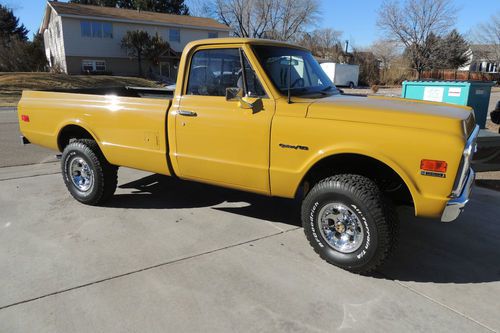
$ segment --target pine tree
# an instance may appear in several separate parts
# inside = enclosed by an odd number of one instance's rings
[[[144,11],[148,11],[180,15],[189,15],[189,9],[183,0],[71,0],[68,2],[88,5],[92,5],[110,7],[114,7],[130,9],[136,9]]]
[[[127,31],[121,42],[121,47],[126,50],[130,57],[137,58],[138,64],[138,70],[139,76],[142,76],[142,61],[145,53],[150,43],[151,39],[150,35],[147,32],[139,30],[134,31]]]
[[[0,42],[4,43],[8,43],[13,38],[17,39],[21,41],[27,41],[27,37],[28,31],[24,25],[19,23],[19,19],[14,15],[12,10],[0,4]]]
[[[466,64],[469,60],[467,53],[469,49],[469,45],[463,37],[458,31],[454,29],[448,35],[444,37],[440,43],[440,51],[443,56],[444,61],[443,68],[452,69],[457,69],[462,66]]]

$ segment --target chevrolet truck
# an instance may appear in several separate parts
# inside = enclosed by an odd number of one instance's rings
[[[327,262],[355,273],[367,273],[381,265],[395,247],[398,236],[398,217],[394,208],[399,205],[412,206],[416,216],[441,219],[444,223],[456,219],[467,202],[475,176],[470,166],[478,130],[471,108],[439,103],[379,97],[361,97],[340,94],[308,50],[294,45],[266,40],[223,38],[191,42],[185,47],[180,62],[176,87],[172,96],[129,88],[92,91],[56,92],[24,91],[18,107],[19,122],[23,141],[62,151],[61,168],[64,182],[71,195],[83,204],[100,205],[112,197],[117,185],[117,171],[120,166],[271,196],[300,199],[303,228],[312,248]]]

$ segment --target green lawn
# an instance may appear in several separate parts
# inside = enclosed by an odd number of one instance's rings
[[[101,88],[106,87],[129,86],[154,87],[161,87],[156,82],[141,78],[131,77],[110,76],[98,75],[73,75],[46,73],[0,73],[0,106],[16,106],[21,96],[22,90],[43,90],[73,88]]]

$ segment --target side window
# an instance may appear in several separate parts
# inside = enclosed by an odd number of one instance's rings
[[[98,22],[92,22],[92,37],[98,38],[102,38],[102,23]]]
[[[111,23],[103,23],[103,37],[106,38],[113,38],[113,28]]]
[[[259,80],[256,75],[256,74],[248,60],[244,52],[242,52],[243,56],[244,71],[246,82],[246,96],[251,97],[262,97],[266,95],[266,94]]]
[[[180,30],[178,29],[170,29],[169,32],[169,41],[174,42],[180,42]]]
[[[91,37],[91,25],[89,21],[82,21],[80,22],[81,28],[81,36],[84,37]]]
[[[191,61],[190,70],[188,81],[187,94],[192,95],[219,96],[225,96],[226,88],[241,86],[243,88],[242,80],[240,80],[242,73],[239,49],[217,49],[197,51],[193,56]],[[239,85],[239,80],[242,83]]]

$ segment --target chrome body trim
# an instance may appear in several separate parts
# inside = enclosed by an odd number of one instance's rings
[[[453,189],[450,196],[452,198],[458,198],[462,193],[468,176],[471,163],[473,156],[477,149],[476,141],[480,129],[478,125],[476,125],[474,130],[468,139],[465,146],[462,157],[459,169],[458,169],[454,184]]]
[[[444,210],[441,217],[441,222],[449,222],[453,221],[458,217],[469,200],[469,198],[475,178],[475,173],[470,167],[466,178],[465,185],[462,190],[461,194],[459,196],[448,201]]]

